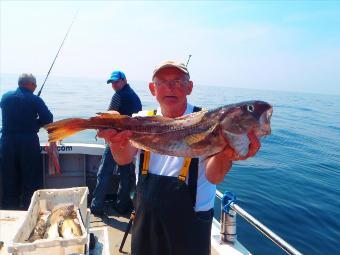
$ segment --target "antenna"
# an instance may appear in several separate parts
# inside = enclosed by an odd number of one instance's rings
[[[186,68],[188,66],[190,59],[192,55],[190,54],[189,53],[188,59],[186,64]]]

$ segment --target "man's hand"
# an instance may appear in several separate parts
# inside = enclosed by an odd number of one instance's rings
[[[129,131],[125,131],[119,132],[114,129],[99,129],[97,133],[97,137],[105,139],[106,143],[108,143],[111,148],[112,146],[115,150],[114,151],[110,150],[113,152],[119,149],[121,149],[127,146],[128,144],[129,137],[133,134]],[[120,113],[116,111],[112,110],[110,110],[105,113],[120,115]]]
[[[112,153],[114,153],[119,150],[121,150],[125,148],[129,145],[129,138],[131,137],[132,133],[132,132],[128,130],[120,132],[115,131],[117,130],[111,129],[102,129],[97,132],[97,136],[104,139],[109,145]]]
[[[109,145],[112,155],[115,160],[119,165],[123,165],[128,164],[132,162],[133,158],[137,151],[137,149],[132,146],[129,142],[130,137],[132,136],[132,132],[128,130],[123,131],[119,132],[117,130],[113,129],[100,129],[97,133],[97,137],[105,139],[106,143]],[[115,111],[109,111],[106,113],[113,114],[119,114],[119,112]]]
[[[258,139],[255,134],[252,132],[247,135],[250,141],[248,152],[244,157],[240,157],[228,144],[222,151],[207,159],[206,172],[206,176],[208,180],[212,183],[217,184],[223,181],[224,177],[229,171],[232,165],[232,161],[244,160],[250,157],[254,156],[260,147],[260,143]]]
[[[112,129],[103,129],[105,130],[100,130],[97,132],[97,136],[101,138],[104,138],[105,140],[108,144],[110,148],[112,156],[119,165],[124,165],[128,164],[132,162],[133,158],[137,151],[137,149],[130,144],[129,140],[132,134],[132,132],[127,130],[126,131],[118,132],[116,130]]]

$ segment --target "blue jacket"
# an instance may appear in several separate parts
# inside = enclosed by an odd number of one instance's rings
[[[25,88],[19,87],[14,91],[10,91],[6,93],[2,96],[0,104],[2,111],[2,134],[15,134],[19,133],[24,134],[37,133],[41,127],[49,123],[53,122],[53,116],[42,99],[39,97],[33,94],[33,92]]]

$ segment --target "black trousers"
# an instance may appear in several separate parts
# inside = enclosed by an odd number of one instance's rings
[[[200,212],[196,213],[193,209],[190,193],[186,184],[181,182],[175,177],[160,176],[149,173],[146,177],[140,177],[137,187],[135,206],[136,215],[133,226],[132,233],[132,254],[137,255],[160,255],[206,255],[210,254],[210,243],[211,227],[213,215],[213,209],[205,212]]]
[[[106,194],[110,191],[111,187],[111,179],[113,175],[118,173],[119,177],[119,185],[117,189],[117,200],[115,206],[124,211],[132,207],[132,202],[130,196],[130,192],[135,190],[135,179],[134,166],[132,163],[127,165],[119,166],[121,165],[115,166],[117,165],[112,156],[109,146],[107,145],[104,151],[97,175],[97,183],[93,193],[93,197],[91,203],[91,211],[95,211],[100,210],[104,207],[104,203]]]
[[[6,134],[1,137],[2,165],[1,169],[2,171],[2,188],[3,186],[2,207],[5,209],[17,209],[21,207],[26,210],[29,206],[32,195],[35,190],[42,188],[43,182],[42,162],[40,148],[39,139],[37,134]]]

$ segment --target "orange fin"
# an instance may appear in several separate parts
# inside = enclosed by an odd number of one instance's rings
[[[48,133],[48,140],[49,142],[53,142],[61,140],[74,134],[87,128],[88,124],[89,124],[89,120],[78,118],[68,118],[70,119],[66,119],[54,122],[44,126]]]
[[[108,113],[102,113],[98,112],[100,113],[95,113],[99,116],[93,117],[94,118],[111,119],[118,119],[125,118],[129,118],[129,116],[125,115],[116,114]]]

